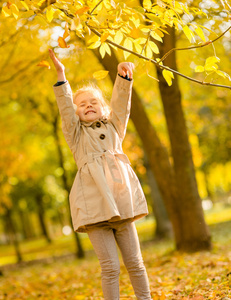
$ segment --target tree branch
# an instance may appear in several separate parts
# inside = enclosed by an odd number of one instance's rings
[[[92,15],[94,11],[103,1],[104,0],[100,0],[95,6],[92,10],[92,11],[88,13],[91,15]]]
[[[215,84],[207,82],[200,81],[196,79],[192,78],[181,73],[166,66],[158,64],[160,63],[153,59],[150,59],[144,56],[126,48],[108,39],[106,39],[107,42],[112,45],[122,50],[130,53],[134,55],[147,61],[149,61],[155,64],[158,68],[163,69],[170,71],[175,74],[188,80],[192,81],[201,85],[204,85],[218,87],[224,88],[231,89],[231,86],[222,85],[218,84]],[[100,37],[101,37],[101,33],[100,33],[89,25],[87,23],[87,25],[91,30],[93,33]]]
[[[231,29],[231,26],[226,30],[219,36],[213,40],[212,40],[200,45],[193,46],[182,48],[173,48],[169,51],[161,58],[159,62],[161,62],[167,58],[167,56],[168,56],[174,51],[185,50],[189,50],[193,49],[200,48],[207,46],[215,42],[223,36],[227,32]]]

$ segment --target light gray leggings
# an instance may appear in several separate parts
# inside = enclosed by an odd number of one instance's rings
[[[128,272],[137,299],[142,300],[151,299],[148,278],[141,254],[138,236],[134,222],[121,221],[119,222],[104,222],[87,226],[87,232],[101,266],[102,286],[104,297],[105,300],[116,300],[120,299],[119,290],[119,282],[120,266],[116,244],[117,243],[122,255],[124,263]]]

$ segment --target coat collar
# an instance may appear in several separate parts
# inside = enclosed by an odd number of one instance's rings
[[[81,125],[85,126],[86,127],[95,127],[95,124],[98,122],[102,122],[103,124],[107,124],[108,121],[106,117],[105,117],[98,119],[92,122],[89,122],[81,121]]]

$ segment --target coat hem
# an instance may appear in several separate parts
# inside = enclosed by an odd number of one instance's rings
[[[131,216],[124,215],[116,216],[111,217],[113,218],[107,219],[102,218],[98,221],[95,221],[91,223],[92,222],[84,222],[84,224],[77,227],[76,226],[72,226],[74,227],[74,231],[80,233],[85,233],[87,232],[86,227],[86,225],[91,225],[98,224],[98,223],[107,221],[110,222],[115,222],[127,220],[131,222],[135,221],[148,215],[148,212],[143,212],[138,213],[131,217]]]

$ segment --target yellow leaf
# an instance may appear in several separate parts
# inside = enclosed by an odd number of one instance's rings
[[[65,30],[63,35],[63,39],[67,38],[70,34],[68,26],[68,23],[66,23],[65,26]]]
[[[76,11],[75,13],[79,15],[86,13],[89,9],[89,7],[87,6],[85,6],[81,8]]]
[[[127,38],[126,38],[124,42],[124,47],[130,50],[133,50],[133,44],[131,39]],[[125,59],[127,59],[131,53],[124,51],[123,52]]]
[[[26,2],[24,1],[20,1],[21,3],[28,12],[29,8]]]
[[[139,38],[139,37],[141,34],[141,30],[137,28],[133,28],[130,33],[129,36],[130,36],[135,39]]]
[[[144,0],[143,3],[143,7],[148,10],[151,10],[152,5],[152,1],[150,0]]]
[[[152,59],[153,54],[152,51],[151,47],[148,45],[146,47],[146,57],[150,59]]]
[[[205,68],[206,71],[214,71],[218,69],[218,65],[216,64],[206,64],[204,68]]]
[[[151,35],[154,39],[159,41],[162,42],[163,42],[163,40],[155,31],[151,31]]]
[[[80,19],[78,15],[73,19],[71,21],[71,30],[74,30],[72,31],[77,30],[75,29],[79,26],[80,22]]]
[[[100,49],[99,49],[102,59],[104,57],[107,52],[110,56],[111,55],[111,51],[110,48],[107,43],[103,43],[100,47]]]
[[[102,44],[104,42],[105,42],[109,35],[109,34],[110,33],[106,32],[102,34],[100,39]]]
[[[204,72],[204,67],[200,65],[195,67],[195,72]]]
[[[51,6],[47,8],[46,13],[46,17],[49,23],[53,20],[55,10],[54,12],[54,10]]]
[[[100,40],[97,41],[88,46],[87,48],[91,49],[95,49],[99,47],[101,44]]]
[[[58,45],[62,48],[69,48],[70,46],[66,44],[66,41],[61,37],[59,37],[58,40]]]
[[[18,7],[14,4],[13,3],[10,7],[11,10],[13,15],[16,20],[18,19],[19,13]]]
[[[29,11],[24,12],[21,14],[21,18],[25,18],[26,19],[32,16],[33,14],[34,16],[34,11],[33,10],[29,10]]]
[[[114,42],[118,44],[120,44],[122,42],[123,38],[124,37],[122,32],[121,31],[117,31],[114,37]]]
[[[164,69],[162,72],[163,76],[165,79],[168,85],[171,86],[172,84],[172,79],[174,78],[174,74],[170,71]]]
[[[41,61],[36,65],[38,66],[45,67],[49,69],[50,69],[50,65],[47,61],[43,60]]]
[[[159,54],[159,49],[155,43],[151,41],[149,41],[148,44],[153,52],[157,54]]]
[[[205,38],[203,30],[199,27],[198,26],[195,30],[195,31],[201,39],[205,42],[206,42],[206,38]]]
[[[140,42],[134,41],[134,45],[137,52],[140,53],[141,53],[143,48],[142,48],[139,43]]]
[[[221,61],[220,60],[219,58],[215,56],[210,56],[212,57],[208,57],[206,60],[205,66],[206,65],[210,65]]]
[[[183,30],[186,36],[190,42],[190,44],[193,38],[194,40],[194,35],[191,29],[187,26],[187,25],[183,27]]]
[[[103,59],[105,55],[106,54],[106,50],[104,46],[104,44],[102,44],[99,49],[100,54]]]
[[[216,72],[218,75],[223,77],[224,78],[228,78],[229,80],[230,81],[231,81],[231,77],[226,73],[222,71],[218,70]]]
[[[97,80],[100,80],[104,78],[108,75],[109,71],[103,70],[99,71],[93,73],[93,77]]]
[[[11,14],[11,10],[6,6],[5,5],[2,9],[2,12],[5,17],[9,17]]]

